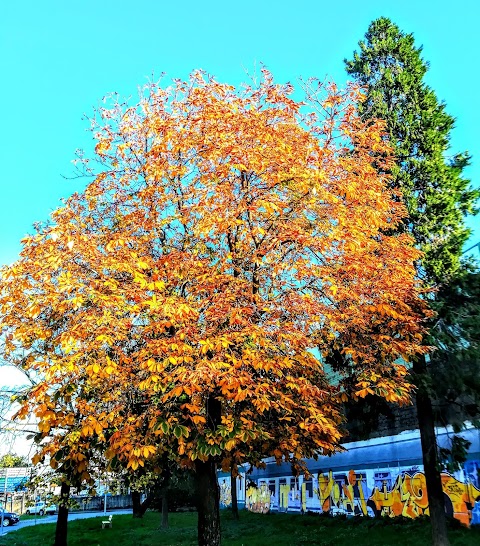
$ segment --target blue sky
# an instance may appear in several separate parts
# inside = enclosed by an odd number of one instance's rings
[[[82,114],[90,112],[106,93],[113,91],[135,96],[137,87],[151,75],[166,72],[169,77],[185,78],[193,68],[203,68],[222,81],[238,84],[246,78],[245,69],[253,73],[263,62],[279,81],[296,83],[299,76],[328,76],[341,83],[346,80],[342,59],[351,55],[373,19],[383,15],[389,17],[405,31],[414,33],[417,45],[424,45],[424,57],[431,65],[427,80],[457,120],[452,139],[452,152],[467,149],[474,154],[474,163],[467,173],[477,187],[480,183],[480,157],[477,134],[480,123],[480,111],[476,105],[479,86],[478,56],[480,47],[477,36],[480,10],[475,0],[451,2],[441,1],[359,1],[325,2],[320,0],[219,2],[213,1],[175,3],[158,0],[128,2],[105,0],[62,1],[58,0],[3,0],[0,13],[1,75],[0,97],[2,128],[0,135],[0,234],[0,265],[15,260],[20,247],[19,241],[36,220],[45,220],[61,199],[84,187],[85,181],[61,178],[73,174],[72,161],[76,147],[91,151],[92,141]],[[480,221],[477,217],[469,223],[477,230],[470,243],[480,241]]]
[[[362,1],[325,2],[320,0],[219,2],[211,0],[174,2],[138,0],[131,2],[104,0],[3,0],[0,9],[1,126],[0,137],[0,265],[15,261],[20,248],[20,239],[31,230],[33,222],[44,219],[60,204],[60,199],[82,189],[86,181],[64,179],[61,175],[73,175],[72,161],[76,148],[92,149],[92,140],[81,114],[90,112],[108,92],[117,91],[126,96],[136,95],[137,86],[146,82],[148,77],[166,72],[170,78],[185,78],[195,68],[205,69],[219,80],[237,84],[246,79],[245,70],[254,73],[263,62],[279,81],[296,83],[299,77],[329,77],[341,84],[346,80],[342,59],[351,56],[372,20],[380,16],[388,16],[404,31],[414,33],[417,45],[424,44],[424,57],[432,66],[426,78],[457,121],[452,137],[452,152],[468,149],[475,157],[468,174],[476,186],[480,186],[480,153],[477,134],[480,124],[480,110],[476,104],[480,85],[478,28],[480,11],[476,0],[458,0],[453,4],[444,0]],[[23,380],[11,369],[1,368],[0,385],[16,384]],[[480,221],[478,217],[469,223],[476,230],[470,244],[480,241]],[[23,453],[29,448],[25,444],[16,448]]]

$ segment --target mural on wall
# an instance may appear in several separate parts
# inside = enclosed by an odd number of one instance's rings
[[[398,475],[392,488],[390,488],[385,485],[381,488],[375,487],[369,497],[369,505],[376,516],[391,516],[389,517],[401,516],[413,518],[423,515],[429,515],[428,508],[428,502],[426,490],[425,477],[423,473],[417,472],[410,474],[406,472]]]
[[[470,460],[465,463],[464,470],[465,475],[467,482],[475,484],[477,488],[480,488],[480,460]],[[475,503],[475,504],[472,510],[472,524],[480,525],[480,500]]]
[[[447,502],[447,513],[459,520],[465,525],[476,524],[480,524],[480,490],[472,483],[464,483],[457,480],[447,473],[442,473],[442,481],[443,489],[450,502]]]
[[[224,480],[219,484],[220,496],[220,503],[221,507],[227,507],[231,505],[232,504],[232,500],[231,489],[230,479],[228,480],[228,484],[226,479],[222,479]]]
[[[309,495],[305,481],[295,490],[290,484],[280,483],[277,495],[273,485],[269,488],[266,482],[257,487],[250,486],[247,490],[246,507],[252,511],[266,513],[270,508],[285,512],[290,509],[295,511],[318,510],[333,514],[365,515],[394,517],[401,516],[412,518],[429,514],[424,473],[415,468],[400,472],[394,479],[389,472],[374,472],[374,489],[367,488],[366,474],[351,470],[347,473],[333,475],[333,471],[318,474],[312,484],[316,482],[317,487],[311,487]],[[480,491],[472,481],[463,482],[448,473],[441,473],[447,513],[467,525],[480,523]]]
[[[246,493],[246,508],[252,512],[261,513],[265,513],[269,512],[270,508],[271,500],[271,494],[267,484],[261,484],[260,486],[256,487],[253,485],[248,486]]]
[[[367,507],[362,476],[359,476],[351,469],[348,474],[344,479],[334,478],[331,470],[328,475],[324,474],[318,474],[318,488],[314,490],[320,501],[320,505],[323,512],[342,513],[350,513],[356,515],[367,515]]]

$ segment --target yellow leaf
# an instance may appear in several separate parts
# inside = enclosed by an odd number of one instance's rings
[[[226,450],[229,451],[234,448],[236,444],[236,440],[235,439],[231,439],[226,442],[225,447]]]

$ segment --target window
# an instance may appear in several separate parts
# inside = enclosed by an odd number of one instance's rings
[[[275,495],[276,491],[276,487],[275,480],[270,480],[269,483],[269,488],[271,495]]]
[[[386,487],[387,490],[390,490],[392,486],[392,479],[391,474],[388,470],[387,472],[375,472],[374,475],[374,484],[376,488],[380,491],[381,491]]]
[[[313,497],[313,482],[312,477],[311,477],[306,480],[304,480],[306,490],[308,499]]]

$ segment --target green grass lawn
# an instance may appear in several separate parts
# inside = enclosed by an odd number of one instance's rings
[[[272,514],[264,515],[241,512],[240,521],[234,521],[227,510],[222,515],[222,546],[407,546],[425,546],[430,544],[430,529],[428,520],[378,520],[367,518],[342,519],[322,517],[314,515]],[[142,520],[135,520],[129,515],[113,516],[113,529],[101,529],[102,517],[69,522],[69,546],[196,546],[197,513],[170,514],[170,529],[166,531],[160,529],[161,514],[149,511]],[[52,546],[55,524],[42,524],[9,533],[0,539],[0,546]],[[480,529],[452,528],[450,532],[451,546],[478,546],[480,542]]]

